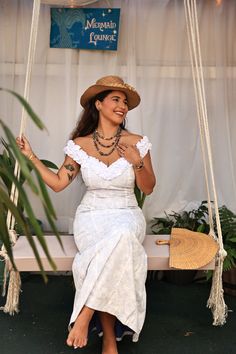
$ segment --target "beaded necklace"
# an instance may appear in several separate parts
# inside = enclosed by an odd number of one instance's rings
[[[101,156],[108,156],[112,154],[119,142],[121,135],[121,127],[119,127],[115,135],[111,137],[105,137],[100,134],[97,130],[94,131],[92,136],[95,148]],[[99,139],[99,138],[105,140],[110,140],[114,139],[114,141],[110,144],[107,145],[102,143]],[[111,148],[111,150],[107,152],[104,152],[100,150],[99,145],[107,149],[107,148]]]

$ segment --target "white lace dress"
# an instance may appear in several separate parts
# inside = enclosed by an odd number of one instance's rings
[[[72,270],[76,289],[73,312],[71,317],[70,324],[74,322],[84,305],[96,310],[111,313],[133,333],[133,341],[137,341],[144,322],[146,307],[146,300],[145,283],[147,271],[146,255],[142,245],[145,235],[146,224],[142,211],[138,206],[134,193],[134,187],[135,177],[132,165],[125,158],[120,158],[109,166],[94,157],[88,155],[80,146],[69,140],[63,151],[81,166],[82,177],[87,188],[86,192],[76,212],[74,222],[74,238],[79,251],[75,257]],[[151,146],[147,137],[143,137],[136,145],[142,158],[146,155]]]

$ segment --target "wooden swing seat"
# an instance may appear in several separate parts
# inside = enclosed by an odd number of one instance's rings
[[[55,236],[56,235],[46,235],[45,238],[49,251],[57,267],[57,271],[71,271],[73,260],[77,252],[77,249],[72,235],[61,235],[61,239],[64,246],[64,252]],[[169,267],[169,246],[167,245],[157,246],[155,241],[159,239],[164,240],[164,239],[169,240],[171,235],[146,235],[143,245],[147,254],[148,264],[148,270],[172,270],[174,269]],[[25,236],[20,236],[13,249],[13,254],[18,271],[39,271],[38,265],[31,248]],[[45,271],[53,271],[42,249],[35,236],[34,237]],[[215,258],[200,270],[213,270],[215,267]]]

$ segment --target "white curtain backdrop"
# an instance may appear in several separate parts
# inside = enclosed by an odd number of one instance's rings
[[[115,0],[109,2],[111,6],[121,8],[121,18],[118,51],[112,52],[49,48],[50,18],[50,5],[41,4],[36,57],[33,70],[30,94],[30,103],[47,126],[48,132],[39,131],[32,123],[28,122],[27,134],[38,157],[49,159],[59,165],[63,160],[63,148],[75,124],[82,109],[79,103],[79,98],[84,90],[102,76],[113,74],[122,76],[128,83],[136,87],[142,98],[141,105],[128,114],[128,129],[132,131],[149,137],[153,145],[151,154],[157,178],[157,185],[152,195],[147,197],[144,208],[144,212],[148,222],[154,217],[162,215],[164,211],[179,211],[206,199],[206,192],[190,64],[183,0]],[[236,25],[236,0],[222,0],[222,4],[218,7],[215,0],[198,0],[199,22],[207,100],[207,105],[212,145],[215,176],[220,205],[224,204],[232,210],[236,212],[236,45],[235,41]],[[27,55],[33,0],[0,0],[0,86],[12,89],[23,94]],[[64,191],[58,194],[50,192],[58,217],[58,226],[62,232],[71,230],[71,221],[84,190],[81,180],[77,179]],[[20,124],[21,108],[13,97],[0,92],[0,115],[17,136]],[[40,219],[46,224],[42,211],[35,200],[31,198]],[[107,7],[108,1],[99,1],[89,7]]]

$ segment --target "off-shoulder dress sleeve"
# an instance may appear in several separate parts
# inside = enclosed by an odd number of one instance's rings
[[[145,157],[145,156],[152,147],[152,145],[147,136],[144,136],[136,145],[140,153],[141,157],[141,158]]]
[[[65,154],[69,156],[75,161],[79,164],[82,165],[87,160],[88,156],[82,148],[77,144],[75,144],[73,140],[69,140],[63,150]]]

